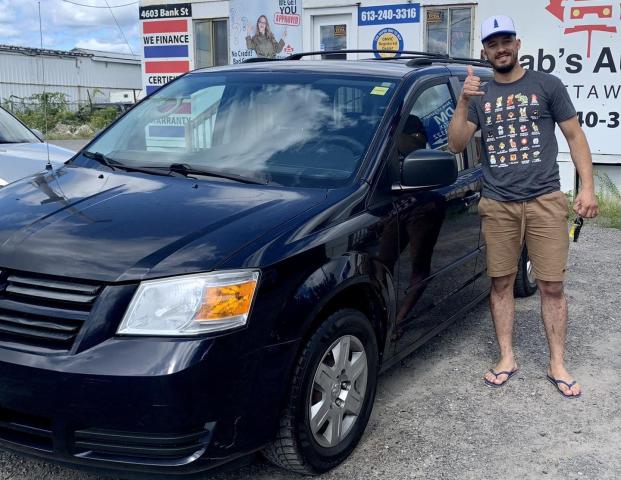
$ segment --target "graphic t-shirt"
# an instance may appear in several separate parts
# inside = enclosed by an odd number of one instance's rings
[[[484,178],[483,196],[501,201],[525,201],[560,189],[560,179],[557,161],[558,149],[555,133],[555,124],[573,117],[576,113],[565,87],[559,79],[553,75],[526,69],[524,75],[519,80],[509,83],[500,83],[493,80],[483,86],[484,96],[470,98],[468,120],[481,129],[481,139],[484,152],[483,170]]]

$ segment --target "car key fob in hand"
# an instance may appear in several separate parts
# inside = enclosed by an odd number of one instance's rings
[[[583,225],[584,221],[582,217],[579,216],[574,219],[569,234],[571,239],[573,239],[573,242],[577,242],[579,237],[580,231]]]

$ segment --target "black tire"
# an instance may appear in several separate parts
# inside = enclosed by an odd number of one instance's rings
[[[526,246],[524,246],[519,260],[518,267],[514,288],[514,297],[528,297],[534,294],[537,290],[537,284],[533,274],[529,274],[529,266],[530,262]]]
[[[281,416],[279,432],[276,440],[263,451],[264,456],[272,463],[282,468],[299,473],[314,475],[322,473],[342,463],[354,449],[362,436],[369,419],[375,398],[378,367],[378,350],[376,336],[370,322],[361,312],[351,309],[341,309],[330,315],[306,343],[297,361],[286,406]],[[332,345],[344,336],[356,337],[366,354],[367,379],[360,412],[349,431],[336,446],[325,448],[316,439],[310,426],[310,410],[311,394],[315,392],[314,385],[315,374],[320,364]]]

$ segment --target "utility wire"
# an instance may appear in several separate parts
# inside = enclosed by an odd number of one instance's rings
[[[114,14],[111,8],[118,8],[137,4],[139,1],[134,1],[129,3],[118,5],[110,5],[107,0],[105,0],[106,6],[89,5],[80,3],[70,0],[61,0],[63,2],[78,6],[92,8],[107,8],[110,12],[122,36],[132,55],[135,55],[132,48],[125,35],[124,32]]]
[[[137,4],[138,2],[139,1],[134,1],[129,3],[117,5],[111,5],[113,6],[107,5],[108,6],[89,5],[80,3],[70,0],[60,0],[63,1],[63,2],[83,7],[94,8],[104,9],[106,8],[110,9],[111,8],[118,8]]]
[[[112,9],[108,3],[108,0],[105,0],[106,5],[107,5],[112,16],[122,36],[130,51],[133,56],[134,54],[130,44],[127,39],[122,28],[121,27],[114,14]]]

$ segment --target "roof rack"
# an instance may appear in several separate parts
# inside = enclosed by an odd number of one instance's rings
[[[387,54],[394,53],[427,57],[434,58],[448,58],[448,55],[444,54],[417,51],[395,50],[360,49],[347,49],[343,50],[319,51],[296,53],[284,58],[286,60],[299,60],[304,57],[308,56],[323,55],[333,55],[355,53],[370,53]],[[391,59],[391,57],[381,59]]]
[[[301,52],[282,58],[251,57],[244,60],[243,63],[250,63],[271,61],[294,60],[299,60],[305,57],[319,55],[329,56],[356,53],[400,54],[400,57],[387,57],[373,58],[369,60],[396,60],[394,59],[408,60],[406,65],[410,67],[429,65],[436,63],[447,63],[466,64],[475,66],[486,67],[490,66],[489,62],[484,60],[471,58],[457,57],[451,57],[446,54],[419,51],[399,50],[356,49],[338,50],[323,51]]]
[[[475,66],[486,67],[490,67],[491,65],[488,61],[477,59],[446,57],[448,58],[432,58],[418,57],[409,60],[405,65],[412,67],[417,66],[430,65],[434,63],[444,63],[463,64]]]

